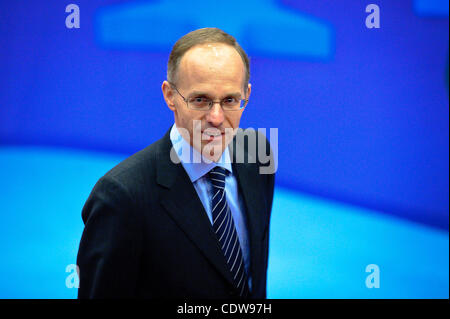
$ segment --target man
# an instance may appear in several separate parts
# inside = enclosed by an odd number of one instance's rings
[[[255,151],[249,151],[256,142],[256,149],[268,147],[267,139],[253,130],[245,133],[238,129],[241,116],[250,96],[248,57],[233,37],[216,28],[204,28],[189,33],[177,41],[169,57],[167,80],[161,85],[165,101],[174,115],[175,123],[167,132],[163,138],[120,163],[98,181],[83,208],[82,215],[85,227],[81,240],[77,259],[80,281],[79,298],[139,297],[150,298],[265,298],[268,255],[268,233],[274,186],[274,172],[261,174],[262,165]]]

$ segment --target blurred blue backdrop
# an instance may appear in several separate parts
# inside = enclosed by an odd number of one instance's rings
[[[234,35],[250,56],[252,95],[241,122],[241,127],[278,128],[279,163],[271,229],[268,286],[268,298],[448,298],[449,157],[448,42],[448,1],[376,1],[380,9],[380,29],[366,29],[366,6],[374,1],[167,1],[77,1],[80,11],[80,29],[68,29],[65,24],[67,1],[0,1],[0,201],[3,213],[0,234],[2,248],[0,298],[76,298],[76,289],[66,288],[66,266],[75,262],[82,230],[81,209],[97,179],[121,160],[160,138],[173,123],[173,116],[164,103],[160,89],[171,47],[183,34],[200,27],[217,26]],[[367,289],[365,266],[377,263],[381,276],[380,288]]]

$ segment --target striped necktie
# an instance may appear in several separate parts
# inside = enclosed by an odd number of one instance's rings
[[[209,172],[209,176],[213,189],[212,206],[213,229],[218,239],[228,265],[235,283],[239,291],[241,297],[247,297],[249,292],[247,278],[244,267],[244,262],[238,235],[234,224],[232,215],[226,200],[225,185],[226,170],[221,167],[217,166]]]

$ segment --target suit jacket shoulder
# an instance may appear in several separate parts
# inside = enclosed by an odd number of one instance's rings
[[[96,184],[83,208],[82,215],[85,225],[77,258],[80,269],[80,279],[79,298],[135,297],[218,298],[236,297],[237,292],[209,220],[190,180],[182,165],[172,162],[170,158],[171,144],[168,130],[163,138],[126,159],[107,172]],[[273,175],[261,175],[258,170],[262,164],[258,162],[232,163],[246,207],[250,241],[252,282],[252,297],[265,298],[268,249],[268,232],[273,193]],[[248,131],[247,138],[259,137],[256,131]],[[240,134],[232,142],[239,144]],[[243,153],[248,152],[244,146]]]

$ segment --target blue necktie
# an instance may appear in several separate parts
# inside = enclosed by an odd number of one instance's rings
[[[245,272],[242,252],[237,232],[234,224],[232,215],[226,200],[225,185],[226,170],[221,167],[217,166],[209,172],[210,181],[213,187],[212,208],[213,228],[215,232],[236,285],[240,292],[240,297],[247,297],[249,292],[247,277]]]

